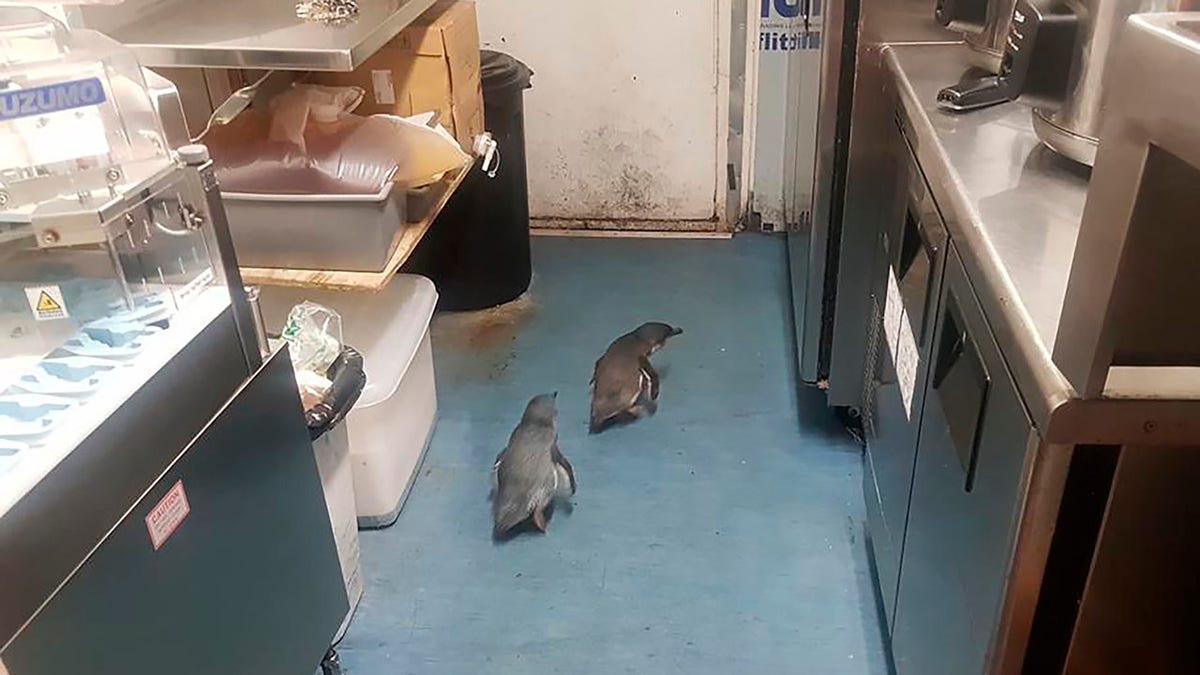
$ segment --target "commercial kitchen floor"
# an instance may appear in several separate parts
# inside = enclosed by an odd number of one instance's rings
[[[741,235],[731,241],[535,238],[535,283],[529,297],[484,313],[438,316],[433,331],[440,404],[439,422],[426,460],[398,522],[388,530],[362,533],[365,597],[340,649],[344,665],[355,675],[545,673],[613,675],[619,673],[754,673],[871,674],[887,672],[863,529],[859,449],[828,413],[819,391],[797,388],[785,241],[780,237]],[[558,390],[560,447],[575,467],[579,486],[573,510],[557,509],[546,535],[527,534],[500,545],[490,539],[489,470],[531,395]],[[663,377],[660,412],[653,418],[590,437],[587,432],[588,384],[594,362],[613,338],[647,320],[666,320],[686,330],[653,358]]]

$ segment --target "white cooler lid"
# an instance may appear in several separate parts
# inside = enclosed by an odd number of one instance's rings
[[[438,298],[435,286],[428,278],[415,275],[397,275],[385,288],[377,292],[350,292],[267,286],[261,288],[260,303],[268,331],[276,333],[280,331],[292,307],[306,300],[329,307],[342,315],[343,341],[363,354],[368,383],[355,408],[366,408],[387,400],[396,392],[429,327]]]

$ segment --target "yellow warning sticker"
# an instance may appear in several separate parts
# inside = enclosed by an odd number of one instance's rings
[[[52,297],[49,293],[42,291],[39,295],[36,311],[40,313],[50,313],[62,311],[62,305]]]
[[[30,306],[37,321],[46,321],[68,318],[69,316],[60,286],[53,286],[33,287],[24,289]]]

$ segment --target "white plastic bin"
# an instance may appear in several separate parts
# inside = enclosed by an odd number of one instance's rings
[[[379,293],[327,291],[264,286],[261,291],[262,312],[269,331],[279,331],[293,305],[309,299],[341,313],[344,341],[362,353],[367,377],[365,390],[347,420],[359,527],[387,527],[396,520],[426,451],[436,422],[437,400],[429,327],[438,297],[433,283],[422,276],[398,275]]]

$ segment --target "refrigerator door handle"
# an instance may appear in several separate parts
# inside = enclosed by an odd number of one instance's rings
[[[975,344],[970,335],[952,292],[947,300],[943,321],[942,333],[935,365],[934,388],[946,420],[947,430],[965,475],[963,491],[972,492],[978,461],[978,449],[991,383],[991,379]]]
[[[936,209],[930,210],[932,205],[927,206],[924,199],[910,204],[903,231],[896,271],[898,280],[903,286],[919,255],[924,255],[926,275],[925,282],[920,290],[923,295],[919,298],[906,298],[906,305],[911,300],[911,307],[920,310],[920,325],[912,326],[919,345],[927,345],[927,334],[930,330],[931,304],[937,300],[932,297],[934,275],[940,250],[937,242],[932,239],[926,221],[930,217],[937,218]]]

